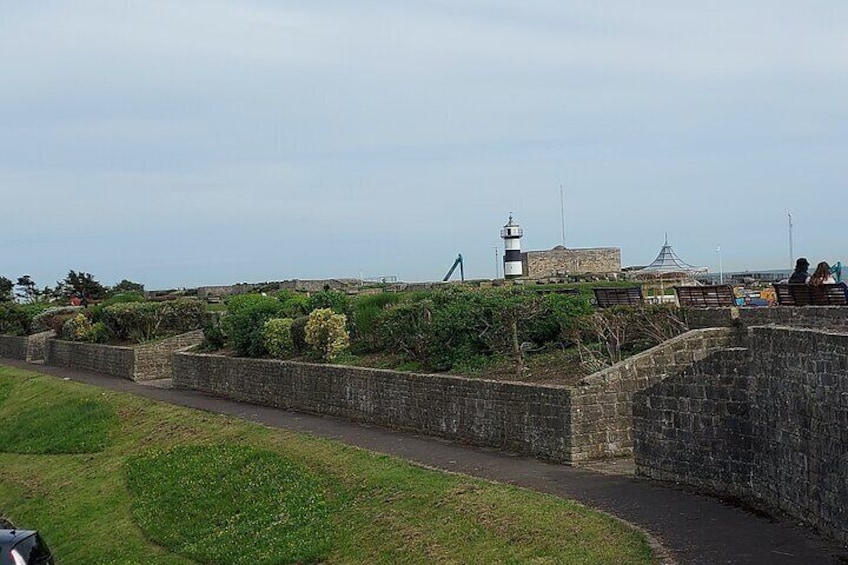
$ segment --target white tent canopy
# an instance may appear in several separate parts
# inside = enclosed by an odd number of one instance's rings
[[[666,236],[665,242],[655,260],[651,264],[638,271],[641,273],[653,273],[658,274],[673,273],[677,273],[693,275],[699,273],[704,273],[709,270],[704,267],[696,267],[684,262],[674,251],[671,245],[669,245],[667,235]]]

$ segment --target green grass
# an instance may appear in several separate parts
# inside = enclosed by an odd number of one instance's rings
[[[169,451],[132,458],[128,464],[128,485],[135,498],[133,513],[141,528],[158,543],[201,562],[223,562],[238,565],[315,562],[330,550],[329,508],[323,497],[321,481],[315,475],[274,452],[233,445],[203,446],[179,446]],[[243,543],[260,537],[262,543]]]
[[[606,516],[591,511],[575,503],[505,485],[429,470],[334,442],[268,428],[227,417],[171,406],[15,369],[0,367],[0,388],[9,395],[0,408],[0,429],[18,425],[8,407],[27,413],[47,404],[58,405],[69,399],[92,401],[110,408],[117,421],[102,452],[83,454],[34,454],[0,453],[0,512],[19,525],[41,530],[59,557],[59,564],[203,564],[320,562],[328,564],[531,563],[652,563],[650,550],[643,535]],[[43,433],[54,436],[56,444],[68,427],[60,424]]]
[[[110,434],[118,425],[117,417],[111,407],[97,400],[78,397],[57,397],[51,394],[46,395],[37,387],[30,387],[27,382],[19,386],[18,402],[4,402],[0,407],[0,419],[5,425],[0,426],[0,452],[40,454],[65,454],[98,452],[106,448]],[[0,382],[0,401],[12,393],[11,382]]]

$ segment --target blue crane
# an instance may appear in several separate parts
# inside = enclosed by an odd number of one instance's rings
[[[464,274],[463,259],[461,254],[459,254],[450,269],[444,277],[443,282],[448,281],[454,272],[457,266],[459,266],[460,270],[461,281],[465,282],[464,281]]]

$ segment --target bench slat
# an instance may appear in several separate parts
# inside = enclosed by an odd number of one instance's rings
[[[634,306],[642,305],[644,301],[641,289],[641,287],[598,287],[592,289],[598,306],[602,308],[621,305]]]
[[[832,305],[848,305],[848,285],[841,283],[818,285],[796,284],[773,284],[779,305],[798,306],[817,305],[821,306]]]
[[[681,306],[698,308],[711,307],[724,307],[736,305],[736,298],[730,285],[707,285],[703,286],[675,286],[674,289],[678,298],[678,302]]]

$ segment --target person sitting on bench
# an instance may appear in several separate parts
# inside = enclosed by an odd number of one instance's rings
[[[809,263],[807,259],[803,257],[797,259],[794,271],[788,280],[788,284],[804,284],[808,283],[810,277],[808,271]]]
[[[826,262],[823,261],[818,264],[816,269],[812,276],[809,279],[809,284],[816,286],[824,284],[833,284],[836,282],[830,271],[830,265]]]

